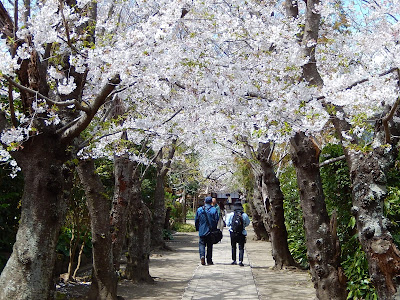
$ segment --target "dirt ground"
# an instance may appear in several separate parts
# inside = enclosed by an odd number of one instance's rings
[[[198,243],[198,232],[191,233],[177,233],[173,235],[174,239],[166,243],[173,251],[164,251],[159,250],[152,253],[150,261],[150,274],[155,280],[154,284],[135,284],[125,280],[121,281],[118,288],[118,295],[124,297],[125,300],[138,299],[180,299],[193,275],[195,270],[199,266]],[[250,228],[246,246],[246,250],[249,258],[259,295],[261,300],[289,300],[293,299],[300,300],[311,300],[315,298],[315,291],[312,285],[308,272],[294,269],[281,270],[277,271],[272,269],[274,263],[271,254],[270,242],[261,241],[255,241],[253,232]],[[72,292],[80,288],[76,286],[69,289]],[[83,290],[87,290],[88,286],[85,286]]]

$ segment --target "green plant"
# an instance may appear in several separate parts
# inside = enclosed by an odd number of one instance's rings
[[[251,216],[251,212],[249,203],[244,203],[243,206],[243,210],[250,218]]]
[[[0,250],[0,272],[4,267],[12,250],[18,228],[20,216],[20,202],[23,190],[23,177],[20,171],[15,178],[10,177],[10,171],[4,165],[0,170]]]
[[[186,223],[186,224],[178,222],[175,222],[173,225],[172,229],[175,231],[180,232],[195,232],[196,230],[194,225]]]
[[[345,249],[347,253],[349,253],[342,263],[347,280],[348,280],[347,289],[349,291],[347,299],[356,299],[375,300],[377,299],[377,295],[373,286],[370,280],[370,277],[368,271],[368,263],[365,254],[360,245],[357,238],[357,235],[355,235],[346,243],[345,248],[351,248],[352,251],[349,251],[349,249]]]
[[[173,240],[173,236],[171,231],[166,229],[163,229],[163,239],[166,240]]]
[[[186,219],[193,220],[194,220],[195,216],[195,212],[194,214],[193,212],[190,208],[187,212]]]
[[[181,203],[177,201],[176,202],[177,196],[169,192],[165,192],[165,195],[166,207],[170,209],[170,218],[174,220],[175,221],[182,221],[183,219],[183,207]]]
[[[281,189],[284,195],[285,224],[288,232],[288,243],[290,251],[295,260],[303,266],[308,266],[306,243],[305,240],[305,234],[303,225],[302,214],[298,192],[297,182],[295,170],[292,165],[287,165],[279,177],[281,184]]]

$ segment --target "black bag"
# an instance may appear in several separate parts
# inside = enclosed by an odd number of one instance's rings
[[[213,230],[212,232],[211,227],[208,218],[208,216],[206,212],[204,205],[203,207],[203,213],[205,214],[206,220],[209,230],[210,230],[208,234],[206,235],[208,239],[209,239],[212,244],[216,244],[222,240],[223,234],[222,236],[222,231],[219,229]]]
[[[240,211],[235,211],[232,219],[231,226],[232,231],[236,233],[242,233],[244,227],[243,226],[243,221],[242,212]]]
[[[222,236],[222,231],[219,229],[217,229],[217,230],[209,232],[209,235],[208,233],[207,237],[210,241],[212,244],[216,244],[222,240],[223,234]]]

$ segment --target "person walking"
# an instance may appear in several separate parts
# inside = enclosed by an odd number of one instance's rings
[[[221,209],[217,202],[216,198],[212,198],[212,206],[216,208],[218,215],[218,219],[217,228],[223,231],[224,225],[224,223]]]
[[[209,195],[205,199],[205,205],[197,209],[195,218],[195,222],[196,230],[199,231],[199,251],[201,263],[204,266],[207,259],[207,265],[213,265],[212,256],[213,245],[211,241],[208,236],[210,232],[217,229],[218,217],[218,213],[215,207],[212,206],[212,199]],[[207,254],[205,253],[207,247]]]
[[[250,220],[247,214],[243,212],[243,207],[240,201],[236,201],[233,207],[234,211],[227,215],[227,225],[230,233],[232,253],[232,263],[230,264],[237,265],[236,258],[236,250],[237,248],[236,243],[239,247],[239,265],[244,266],[243,262],[244,252],[244,245],[246,241],[247,231],[244,229],[250,224]]]

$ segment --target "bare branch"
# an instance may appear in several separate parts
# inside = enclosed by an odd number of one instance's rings
[[[327,165],[338,161],[343,160],[345,159],[345,155],[343,155],[341,156],[329,159],[324,161],[319,164],[319,167],[322,167]]]
[[[172,116],[162,123],[162,125],[163,125],[169,122],[170,121],[185,108],[183,107],[182,107],[177,111],[172,115]]]
[[[74,99],[74,100],[65,101],[61,102],[55,101],[34,90],[24,86],[15,81],[10,77],[6,75],[3,75],[4,78],[8,80],[10,84],[11,84],[19,89],[35,95],[40,98],[41,98],[50,104],[55,105],[59,107],[66,107],[71,105],[75,105],[75,107],[79,110],[80,110],[84,111],[88,113],[90,108],[82,106],[78,101]]]

